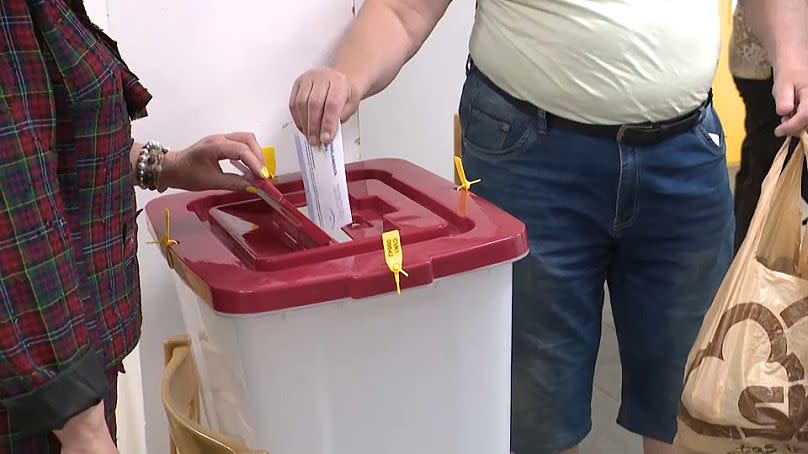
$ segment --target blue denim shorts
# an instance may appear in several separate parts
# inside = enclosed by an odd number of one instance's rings
[[[617,423],[636,434],[669,443],[674,439],[685,362],[706,311],[733,257],[733,205],[727,173],[723,130],[711,105],[703,110],[694,128],[649,146],[633,146],[611,139],[584,135],[555,127],[542,110],[525,111],[483,81],[474,69],[466,79],[460,105],[464,164],[468,177],[483,179],[473,190],[525,222],[531,249],[529,256],[514,266],[514,286],[511,447],[515,454],[548,454],[560,452],[581,442],[591,429],[591,404],[594,369],[600,341],[605,282],[609,289],[622,366],[622,399]]]

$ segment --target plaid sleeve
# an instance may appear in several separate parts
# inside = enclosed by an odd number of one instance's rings
[[[0,36],[0,402],[8,411],[11,433],[44,433],[62,427],[69,418],[102,400],[109,387],[101,357],[91,346],[85,309],[79,291],[77,266],[72,253],[71,236],[57,178],[57,155],[52,151],[55,123],[51,107],[52,99],[47,74],[32,28],[19,25],[29,16],[16,8],[25,8],[25,2],[0,3],[0,27],[6,32]]]
[[[91,348],[83,306],[78,290],[76,266],[71,253],[71,239],[59,196],[54,159],[37,142],[14,131],[0,129],[0,262],[0,401],[7,410],[14,427],[11,431],[21,433],[41,433],[61,427],[70,417],[101,401],[108,387],[102,360]]]

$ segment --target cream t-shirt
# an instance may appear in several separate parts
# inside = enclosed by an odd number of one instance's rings
[[[553,114],[580,122],[598,124],[621,124],[668,120],[695,109],[705,100],[713,79],[720,52],[720,16],[718,0],[478,0],[478,8],[470,42],[470,51],[475,64],[497,85],[515,97],[530,102]]]

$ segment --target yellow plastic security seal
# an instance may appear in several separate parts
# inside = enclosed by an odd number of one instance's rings
[[[263,147],[262,150],[264,165],[261,171],[262,177],[265,179],[275,178],[276,168],[277,168],[276,161],[275,147]]]
[[[479,183],[482,179],[478,179],[473,181],[469,181],[466,176],[461,158],[455,155],[455,165],[459,179],[461,184],[457,188],[458,191],[462,189],[466,191],[469,191],[472,185]]]
[[[170,237],[170,211],[166,207],[164,217],[164,236],[158,241],[153,241],[146,244],[153,245],[160,245],[163,250],[165,256],[169,267],[173,269],[173,260],[170,252],[170,248],[179,243]]]
[[[385,255],[385,260],[390,271],[394,276],[396,286],[397,294],[401,294],[400,279],[400,274],[403,274],[406,278],[409,275],[403,269],[403,249],[401,243],[400,234],[398,230],[383,233],[382,237]]]

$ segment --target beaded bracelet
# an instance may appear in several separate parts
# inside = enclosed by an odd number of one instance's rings
[[[141,189],[162,192],[168,188],[159,184],[159,178],[163,168],[164,157],[169,153],[170,148],[161,146],[157,141],[148,141],[141,150],[138,158],[136,174],[136,182]]]

